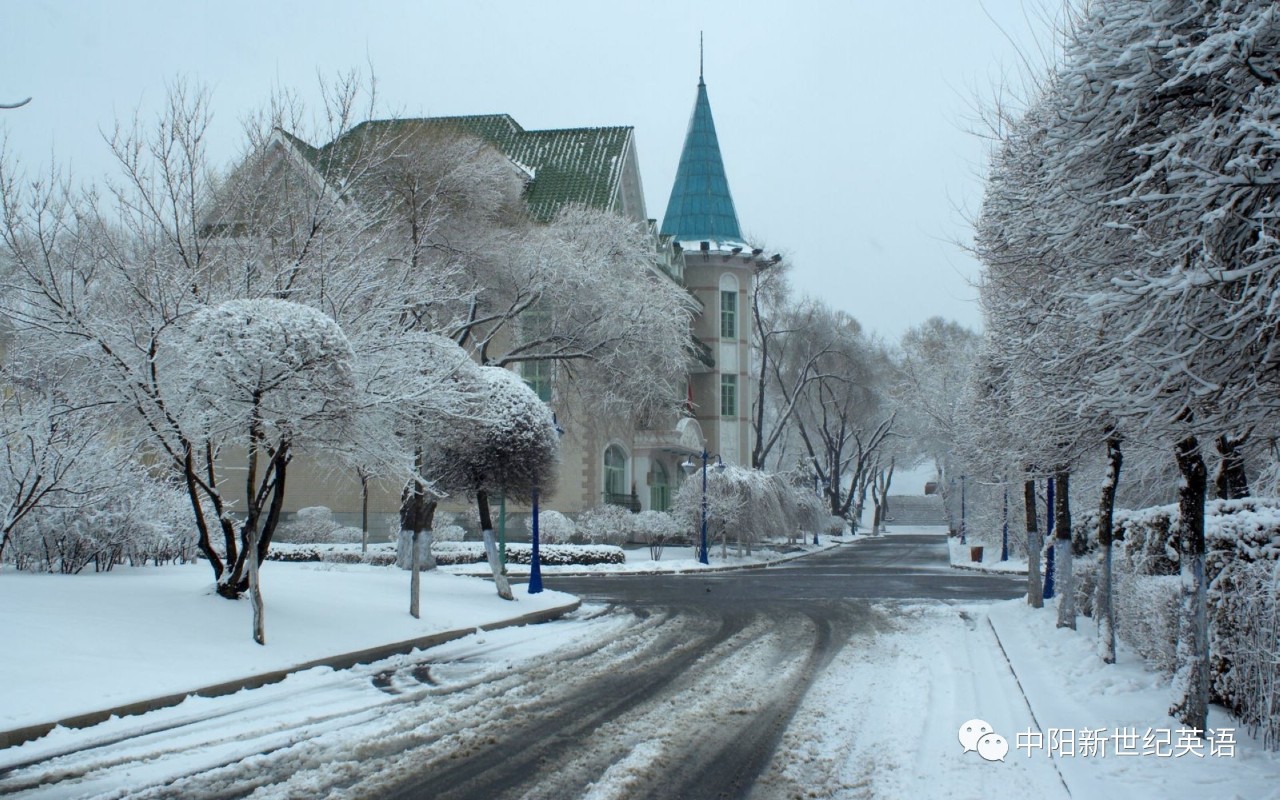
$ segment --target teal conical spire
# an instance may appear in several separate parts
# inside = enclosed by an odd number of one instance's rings
[[[705,84],[700,73],[696,100],[686,136],[677,172],[660,232],[682,241],[700,241],[704,240],[741,242],[742,238],[720,151]]]

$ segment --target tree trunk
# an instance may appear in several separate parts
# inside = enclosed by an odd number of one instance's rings
[[[420,576],[421,554],[419,548],[420,531],[415,530],[411,532],[410,544],[411,588],[410,615],[416,619],[420,619]]]
[[[1190,728],[1206,731],[1209,694],[1209,649],[1206,608],[1204,507],[1207,488],[1207,473],[1197,438],[1190,436],[1177,443],[1175,450],[1176,460],[1183,479],[1179,492],[1179,534],[1181,589],[1176,666],[1173,685],[1174,697],[1169,713]]]
[[[1069,472],[1062,470],[1055,474],[1054,526],[1055,564],[1055,577],[1056,591],[1059,597],[1057,626],[1076,629],[1076,613],[1075,590],[1072,571],[1073,562],[1071,521],[1069,503]]]
[[[1216,449],[1220,456],[1219,466],[1214,478],[1214,487],[1216,498],[1225,500],[1248,497],[1250,493],[1242,449],[1249,436],[1234,437],[1226,435],[1220,435],[1215,442]]]
[[[255,526],[248,530],[245,542],[245,550],[248,554],[248,581],[253,613],[253,640],[260,645],[265,645],[264,605],[260,585],[258,550],[257,546],[258,535]]]
[[[407,482],[403,489],[400,510],[400,528],[397,538],[397,567],[411,571],[416,560],[420,568],[430,571],[438,566],[430,550],[434,540],[431,534],[433,520],[438,504],[437,500],[427,493],[422,483],[417,479]],[[426,463],[425,451],[419,446],[415,451],[415,471],[420,477],[425,473]]]
[[[1043,589],[1040,566],[1040,554],[1043,548],[1043,538],[1038,528],[1036,508],[1035,483],[1033,479],[1027,479],[1024,483],[1024,501],[1028,565],[1028,587],[1027,602],[1034,608],[1043,608]]]
[[[896,466],[896,458],[891,457],[888,469],[883,476],[882,494],[881,503],[881,533],[888,531],[886,525],[890,511],[889,500],[889,491],[891,487],[893,476]]]
[[[368,484],[369,476],[362,471],[360,472],[361,485],[362,512],[362,554],[367,554],[368,534]]]
[[[501,562],[492,526],[491,512],[488,500],[488,493],[484,490],[479,490],[476,495],[485,551],[494,579],[498,595],[505,600],[515,600],[510,585]]]
[[[1100,654],[1105,663],[1113,664],[1116,660],[1115,620],[1112,596],[1113,526],[1114,504],[1122,462],[1121,441],[1119,436],[1113,432],[1107,438],[1108,470],[1101,492],[1098,527],[1098,538],[1102,553],[1101,572],[1094,602],[1094,616],[1098,625]]]

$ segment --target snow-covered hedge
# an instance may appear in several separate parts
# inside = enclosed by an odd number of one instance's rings
[[[604,545],[540,545],[540,563],[544,566],[615,564],[625,563],[625,553],[620,547]],[[433,548],[433,552],[439,565],[483,563],[486,559],[482,543],[473,542],[469,543],[449,543]],[[507,543],[506,548],[507,562],[513,564],[530,564],[532,555],[531,544]]]
[[[274,543],[267,556],[267,561],[296,562],[321,562],[351,564],[368,564],[378,566],[386,566],[396,564],[396,553],[393,544],[371,545],[366,553],[362,553],[358,545],[325,543],[304,544]]]
[[[1205,519],[1207,599],[1210,628],[1212,699],[1230,708],[1247,725],[1260,730],[1269,747],[1280,748],[1280,498],[1247,498],[1239,500],[1207,502]],[[1174,538],[1179,515],[1176,504],[1116,513],[1115,604],[1117,634],[1155,668],[1171,674],[1176,664],[1177,615],[1180,587],[1178,545]],[[1086,555],[1076,560],[1072,571],[1080,578],[1077,596],[1082,611],[1089,613],[1098,569],[1095,516],[1086,516],[1074,533],[1083,540]]]
[[[268,561],[299,562],[320,562],[354,564],[364,563],[379,566],[393,565],[396,559],[395,544],[380,544],[370,546],[367,553],[361,553],[358,545],[340,544],[285,544],[274,544],[268,555]],[[625,553],[620,547],[603,545],[549,545],[540,547],[540,563],[545,566],[615,564],[625,563]],[[483,564],[486,560],[482,542],[436,542],[431,549],[437,565]],[[531,544],[508,543],[506,547],[507,562],[514,564],[529,564],[531,559]]]

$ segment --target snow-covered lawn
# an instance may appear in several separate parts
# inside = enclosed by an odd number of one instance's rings
[[[898,619],[897,629],[881,634],[870,646],[844,648],[810,690],[753,797],[894,798],[993,800],[1006,797],[1224,800],[1280,797],[1280,755],[1266,752],[1242,730],[1234,730],[1233,755],[1202,755],[1116,755],[1112,738],[1105,743],[1106,755],[1081,756],[1082,731],[1104,731],[1123,740],[1128,730],[1137,730],[1139,751],[1149,729],[1156,740],[1168,732],[1170,753],[1177,752],[1179,723],[1165,714],[1169,699],[1167,681],[1145,670],[1137,658],[1122,647],[1119,664],[1107,666],[1092,652],[1093,625],[1082,617],[1079,632],[1056,628],[1054,609],[1032,610],[1020,599],[996,604],[883,606]],[[976,750],[966,751],[958,739],[961,725],[975,718],[987,722],[1009,745],[1004,760],[987,760]],[[1210,722],[1223,728],[1235,725],[1227,714],[1214,707]],[[1075,740],[1074,756],[1061,740]],[[1051,729],[1056,747],[1049,753]],[[1034,748],[1037,732],[1044,746]]]
[[[490,582],[436,572],[423,574],[422,620],[409,616],[409,573],[392,568],[312,563],[270,563],[262,568],[267,644],[261,647],[251,640],[252,612],[248,601],[227,601],[213,594],[212,574],[206,563],[71,576],[6,572],[0,575],[0,632],[4,632],[0,668],[0,730],[8,730],[283,669],[325,657],[410,640],[445,631],[468,629],[575,602],[572,596],[552,591],[530,596],[516,586],[516,602],[501,601]]]

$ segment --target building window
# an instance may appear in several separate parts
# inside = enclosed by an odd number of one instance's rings
[[[650,489],[650,509],[657,511],[667,511],[670,507],[670,501],[671,491],[669,474],[663,463],[655,461],[652,468],[652,483]]]
[[[721,375],[721,401],[720,405],[721,417],[738,417],[737,381],[737,375],[731,374]]]
[[[721,290],[720,295],[720,336],[724,339],[737,339],[737,292]]]
[[[550,360],[521,362],[520,369],[521,375],[524,380],[543,402],[550,403],[552,395],[552,386],[553,364]]]
[[[627,459],[625,451],[618,445],[614,444],[607,447],[604,454],[604,489],[606,502],[617,502],[627,494],[626,481],[626,465]]]

